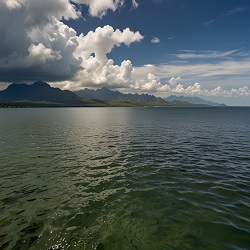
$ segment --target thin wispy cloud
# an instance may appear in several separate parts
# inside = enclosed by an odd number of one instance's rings
[[[180,59],[209,59],[222,58],[226,58],[233,55],[237,55],[236,52],[240,51],[238,50],[233,50],[225,52],[219,51],[194,51],[190,50],[192,51],[182,51],[185,53],[175,54],[174,56]]]
[[[243,52],[239,52],[238,51],[237,56],[246,57],[250,57],[250,51],[241,51]]]
[[[153,0],[153,3],[162,3],[164,1],[162,0]]]
[[[149,72],[151,72],[160,78],[164,78],[169,77],[170,79],[173,75],[177,76],[181,76],[186,79],[190,80],[194,79],[199,80],[204,79],[204,77],[211,77],[215,79],[215,77],[223,76],[229,78],[235,75],[241,76],[239,75],[250,77],[250,73],[249,70],[250,66],[250,62],[249,58],[245,58],[247,59],[237,60],[223,61],[215,63],[195,63],[191,64],[183,63],[179,63],[177,64],[174,62],[168,64],[150,65],[145,65],[142,67],[135,67],[135,73],[138,77],[146,74]]]
[[[207,27],[214,23],[215,21],[215,19],[212,19],[202,24],[205,25],[203,26]]]
[[[172,40],[176,38],[174,37],[176,36],[172,35],[168,37],[167,40]]]
[[[247,11],[249,9],[246,7],[238,7],[234,9],[228,11],[223,14],[225,16],[230,16],[240,13]]]

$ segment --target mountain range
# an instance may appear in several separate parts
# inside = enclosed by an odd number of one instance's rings
[[[0,92],[0,107],[13,106],[32,106],[36,107],[45,106],[47,107],[52,106],[77,106],[81,107],[88,106],[100,106],[98,107],[107,106],[202,106],[206,105],[213,106],[219,106],[219,104],[214,103],[198,98],[172,96],[165,99],[147,94],[125,94],[118,91],[113,91],[105,87],[95,90],[88,89],[86,88],[82,90],[73,92],[68,90],[63,90],[51,87],[48,83],[41,81],[37,81],[30,85],[26,84],[18,84],[14,83],[10,85],[5,89]]]
[[[202,99],[203,98],[196,97],[180,96],[170,95],[172,96],[170,96],[166,98],[164,98],[165,101],[170,102],[177,101],[186,102],[198,105],[216,106],[226,106],[225,104],[221,104],[214,102]]]
[[[197,106],[220,106],[225,104],[220,104],[218,103],[205,100],[198,97],[192,97],[176,96],[172,95],[166,98],[155,97],[154,95],[144,94],[138,95],[140,94],[125,94],[118,91],[113,91],[105,87],[103,87],[103,88],[95,90],[86,88],[84,89],[79,91],[75,91],[74,93],[83,98],[93,99],[115,101],[113,100],[122,101],[129,100],[141,103],[146,103],[163,104],[174,104],[174,102],[178,106],[182,105],[183,106],[188,106],[192,105]]]
[[[103,88],[95,90],[90,89],[86,88],[83,90],[73,92],[76,94],[80,97],[90,99],[95,99],[107,101],[115,101],[113,100],[120,101],[132,101],[142,103],[167,104],[166,103],[163,99],[159,97],[155,97],[154,95],[144,94],[125,94],[118,91],[113,91],[105,87],[103,87]]]

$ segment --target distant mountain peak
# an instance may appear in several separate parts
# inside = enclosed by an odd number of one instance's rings
[[[70,91],[64,91],[58,88],[53,88],[47,83],[43,81],[37,81],[30,85],[26,84],[18,84],[14,83],[10,85],[4,90],[0,91],[0,102],[12,103],[19,102],[30,102],[37,103],[41,102],[48,103],[55,103],[61,105],[74,105],[82,103],[80,99],[77,95]]]
[[[37,81],[35,82],[31,85],[36,86],[41,86],[46,87],[44,86],[49,87],[51,88],[51,87],[47,82],[41,81]]]
[[[5,90],[15,89],[16,88],[21,86],[25,86],[28,85],[23,83],[21,84],[13,83],[9,85]]]
[[[6,89],[6,90],[9,89],[19,89],[25,87],[47,87],[51,88],[51,87],[47,82],[41,81],[37,81],[32,84],[27,84],[23,83],[17,84],[19,83],[13,83],[9,85]]]

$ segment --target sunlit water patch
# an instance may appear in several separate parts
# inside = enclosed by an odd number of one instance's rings
[[[84,249],[111,250],[140,249],[145,250],[182,249],[250,249],[250,108],[54,108],[46,109],[0,109],[0,249]]]

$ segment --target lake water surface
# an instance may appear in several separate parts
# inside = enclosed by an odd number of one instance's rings
[[[236,249],[250,249],[250,108],[176,108],[64,108],[0,109],[0,249],[75,249],[122,250],[209,249],[213,250]]]

